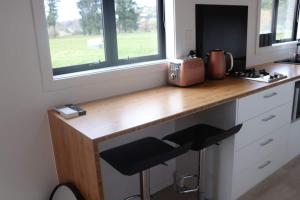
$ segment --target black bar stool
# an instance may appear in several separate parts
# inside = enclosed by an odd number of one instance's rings
[[[114,148],[110,149],[101,153],[100,152],[100,156],[113,167],[121,173],[130,176],[139,173],[140,175],[140,195],[131,196],[125,199],[132,199],[140,196],[142,200],[150,200],[150,168],[163,163],[176,157],[187,152],[191,148],[192,143],[186,143],[176,148],[158,139],[150,137],[148,137]]]
[[[195,126],[179,131],[173,134],[167,136],[162,139],[165,140],[170,141],[179,145],[183,145],[188,143],[193,142],[191,150],[199,152],[198,163],[198,173],[196,176],[198,177],[197,182],[197,187],[193,189],[183,190],[185,191],[178,191],[181,193],[198,192],[198,200],[202,200],[206,197],[204,197],[205,183],[204,185],[205,177],[205,166],[206,148],[212,145],[217,144],[223,140],[237,133],[242,127],[242,125],[238,125],[228,130],[224,130],[204,124],[200,124]],[[191,178],[195,176],[187,176],[183,178]]]

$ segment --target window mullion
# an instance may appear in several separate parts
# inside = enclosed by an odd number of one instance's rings
[[[273,8],[273,18],[272,22],[273,20],[272,26],[273,42],[274,43],[276,43],[276,39],[277,27],[278,14],[279,4],[279,0],[273,0],[274,5]]]
[[[162,0],[157,0],[157,16],[158,36],[158,40],[159,54],[161,58],[165,58],[166,54],[165,33],[165,26],[164,5],[164,1]]]
[[[103,0],[103,4],[104,24],[104,28],[105,40],[106,48],[105,48],[107,60],[110,66],[116,65],[118,60],[117,43],[116,24],[114,0]]]
[[[292,38],[293,36],[293,40],[297,40],[297,32],[299,24],[298,20],[299,18],[299,10],[300,12],[299,8],[300,0],[297,0],[296,3],[296,10],[294,20],[293,34]]]

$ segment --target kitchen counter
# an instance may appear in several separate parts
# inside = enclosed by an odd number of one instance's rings
[[[256,68],[264,68],[269,72],[277,72],[288,75],[288,78],[274,83],[265,83],[250,81],[232,77],[228,77],[223,80],[208,80],[205,83],[186,88],[180,88],[169,86],[160,87],[147,90],[100,100],[79,105],[87,111],[87,115],[73,119],[66,120],[53,111],[49,111],[50,118],[60,120],[78,132],[94,142],[99,142],[154,125],[177,119],[228,102],[293,80],[300,78],[300,65],[271,63],[259,66]]]
[[[202,84],[187,88],[181,88],[166,86],[100,100],[88,103],[80,104],[86,110],[88,115],[68,120],[63,118],[55,112],[51,110],[49,112],[49,118],[53,147],[56,163],[58,178],[60,183],[71,182],[80,190],[85,198],[91,200],[103,200],[104,196],[100,161],[99,156],[99,142],[103,141],[141,129],[154,125],[178,119],[213,107],[228,102],[233,101],[242,97],[300,78],[300,66],[284,64],[266,64],[257,68],[265,68],[270,72],[276,71],[288,75],[289,78],[273,83],[262,83],[230,77],[223,80],[210,80]]]

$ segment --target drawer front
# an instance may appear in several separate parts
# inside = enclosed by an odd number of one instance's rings
[[[286,148],[287,150],[288,135],[288,131],[289,125],[287,125],[272,133],[267,135],[259,140],[235,153],[234,164],[234,173],[237,174],[246,169],[253,164],[258,162],[273,152],[276,152],[281,150],[279,149]]]
[[[275,130],[285,125],[290,123],[291,117],[292,102],[289,103],[281,106],[275,109],[265,113],[257,117],[247,121],[243,123],[243,126],[239,133],[238,132],[235,138],[235,150],[237,151],[256,141]]]
[[[273,151],[271,155],[266,156],[265,158],[258,162],[250,166],[246,169],[237,174],[234,175],[233,180],[233,199],[237,199],[267,177],[283,166],[284,162],[284,158],[287,154],[285,149],[279,149],[278,151],[274,152]]]
[[[245,97],[238,100],[237,121],[239,123],[243,122],[256,116],[260,115],[260,114],[277,107],[278,106],[293,100],[293,87],[292,83],[288,83],[260,92],[256,94]]]

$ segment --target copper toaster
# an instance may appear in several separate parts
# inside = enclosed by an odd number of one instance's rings
[[[182,87],[185,87],[204,82],[205,78],[205,72],[204,63],[202,59],[200,58],[186,58],[184,59],[178,59],[174,60],[169,63],[168,72],[168,80],[170,84]]]

